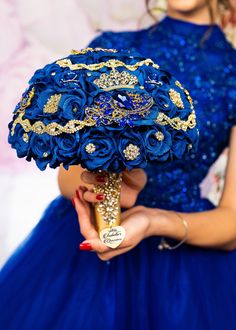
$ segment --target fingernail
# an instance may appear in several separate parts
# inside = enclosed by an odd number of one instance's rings
[[[97,175],[96,178],[97,183],[98,182],[102,182],[100,183],[105,182],[105,180],[106,180],[104,176],[100,175]]]
[[[75,201],[73,196],[71,200],[73,206],[75,207]]]
[[[76,195],[79,200],[80,200],[79,192],[80,191],[76,190]]]
[[[97,200],[103,200],[104,199],[104,195],[102,194],[97,194],[96,197]]]
[[[91,244],[86,242],[84,244],[83,242],[79,245],[79,249],[85,251],[91,251],[92,249],[92,248]]]

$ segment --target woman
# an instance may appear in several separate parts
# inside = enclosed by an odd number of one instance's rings
[[[91,43],[92,47],[136,49],[144,55],[153,59],[162,67],[170,71],[191,90],[200,124],[200,139],[198,153],[164,165],[149,165],[146,172],[139,170],[124,172],[121,199],[122,208],[128,208],[122,215],[122,225],[127,230],[126,238],[118,249],[112,250],[101,243],[93,226],[90,215],[90,204],[103,200],[106,196],[94,194],[90,189],[93,183],[103,184],[107,178],[83,171],[80,167],[73,167],[67,172],[61,169],[59,175],[59,184],[63,197],[59,197],[50,204],[42,219],[27,240],[10,259],[3,269],[0,278],[0,328],[5,330],[52,329],[66,330],[121,329],[150,330],[154,329],[209,330],[235,330],[236,318],[235,310],[236,292],[235,286],[236,270],[236,209],[235,205],[236,187],[236,136],[235,85],[235,52],[226,40],[220,28],[211,22],[218,12],[218,1],[194,0],[184,1],[168,0],[167,18],[142,31],[118,33],[106,32]],[[218,207],[214,207],[208,200],[201,197],[199,185],[211,165],[228,144],[230,149],[225,186],[222,198]],[[176,249],[157,250],[162,236],[167,238],[168,244]],[[69,200],[73,196],[74,209]],[[78,251],[77,242],[82,242]]]

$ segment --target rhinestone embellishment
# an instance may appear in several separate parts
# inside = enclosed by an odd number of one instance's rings
[[[158,141],[163,141],[164,139],[164,134],[160,131],[159,131],[155,133],[155,136]]]
[[[96,146],[92,143],[90,143],[86,145],[85,149],[87,153],[91,154],[96,150]]]
[[[124,154],[126,159],[129,160],[133,160],[137,158],[140,154],[140,148],[137,146],[133,144],[129,144],[123,151]]]
[[[25,133],[23,135],[23,141],[26,143],[28,143],[29,139],[28,135],[29,134]]]
[[[108,74],[105,73],[101,74],[99,78],[94,80],[94,84],[98,85],[97,86],[105,91],[108,91],[121,88],[134,88],[138,81],[137,77],[135,75],[131,75],[128,71],[124,71],[120,72],[118,70],[112,69],[110,73]]]

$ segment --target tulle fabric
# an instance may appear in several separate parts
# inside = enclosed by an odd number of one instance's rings
[[[83,239],[80,233],[76,214],[71,202],[62,197],[58,197],[49,206],[41,220],[26,240],[13,255],[1,271],[0,280],[0,329],[9,330],[81,330],[156,330],[164,328],[170,330],[178,329],[185,330],[235,330],[236,318],[234,307],[236,294],[235,280],[236,276],[236,252],[225,252],[216,250],[202,249],[185,245],[174,251],[159,251],[157,247],[159,239],[154,237],[146,239],[133,250],[108,262],[101,261],[94,252],[78,251],[78,245]]]

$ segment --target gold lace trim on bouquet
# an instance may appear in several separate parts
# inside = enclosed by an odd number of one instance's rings
[[[131,71],[135,71],[136,70],[140,67],[144,65],[149,66],[147,65],[151,65],[158,70],[159,66],[159,65],[155,64],[151,59],[147,59],[134,63],[136,64],[130,65],[125,63],[119,60],[113,59],[107,60],[109,61],[104,62],[89,64],[79,63],[73,64],[70,59],[61,59],[63,60],[59,60],[55,63],[57,64],[61,67],[66,68],[64,67],[69,67],[71,71],[75,70],[86,69],[92,71],[96,71],[101,69],[105,67],[111,68],[124,67],[129,70]]]

